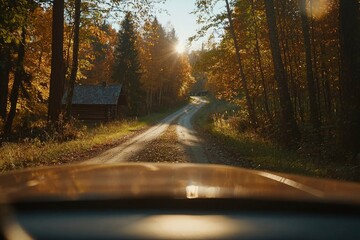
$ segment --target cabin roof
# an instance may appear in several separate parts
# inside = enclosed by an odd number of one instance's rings
[[[99,85],[74,85],[74,92],[72,100],[72,104],[83,105],[117,105],[120,95],[122,91],[122,85],[111,85],[107,86]],[[67,92],[63,95],[62,103],[66,105]]]

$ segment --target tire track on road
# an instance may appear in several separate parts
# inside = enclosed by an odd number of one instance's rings
[[[192,123],[192,118],[196,112],[206,104],[206,100],[198,99],[198,105],[197,105],[187,113],[183,115],[179,118],[178,124],[176,130],[180,143],[184,146],[185,152],[190,160],[190,162],[197,163],[207,163],[209,162],[205,154],[204,149],[204,142],[199,137],[197,133],[194,129]]]
[[[149,144],[151,147],[146,148],[131,157],[131,161],[136,162],[179,163],[207,163],[208,161],[203,149],[203,141],[197,137],[197,134],[193,128],[191,121],[194,115],[206,102],[199,98],[195,98],[193,103],[194,107],[186,111],[176,119],[172,123],[163,134],[154,140]]]

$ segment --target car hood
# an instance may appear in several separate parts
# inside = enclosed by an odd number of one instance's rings
[[[348,203],[360,205],[360,184],[354,183],[312,178],[286,174],[258,171],[226,166],[201,164],[162,164],[140,163],[125,163],[112,165],[73,165],[24,170],[5,173],[0,175],[0,190],[1,194],[0,201],[5,202],[48,201],[61,201],[86,200],[148,198],[159,198],[157,197],[184,199],[188,198],[237,198],[309,201],[319,201]]]

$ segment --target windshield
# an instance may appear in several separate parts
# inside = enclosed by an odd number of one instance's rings
[[[360,181],[359,151],[360,147],[359,55],[359,1],[334,0],[245,0],[195,0],[177,1],[173,0],[93,1],[84,0],[64,1],[12,1],[2,0],[0,12],[0,168],[4,175],[14,170],[29,169],[48,166],[96,164],[100,165],[126,163],[165,163],[173,165],[187,163],[225,165],[253,170],[265,171],[259,175],[275,181],[280,178],[267,171],[356,182]]]
[[[358,0],[89,0],[0,0],[0,239],[360,239],[360,21]]]

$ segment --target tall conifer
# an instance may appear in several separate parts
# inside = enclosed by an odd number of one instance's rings
[[[117,82],[121,83],[125,91],[127,98],[127,103],[129,108],[130,114],[135,115],[141,114],[143,110],[141,106],[143,105],[142,100],[142,87],[140,81],[141,76],[140,69],[140,64],[138,55],[138,51],[136,47],[136,43],[137,35],[131,14],[127,13],[124,19],[121,24],[121,28],[118,33],[117,44],[115,48],[115,60],[113,72],[113,79]]]

